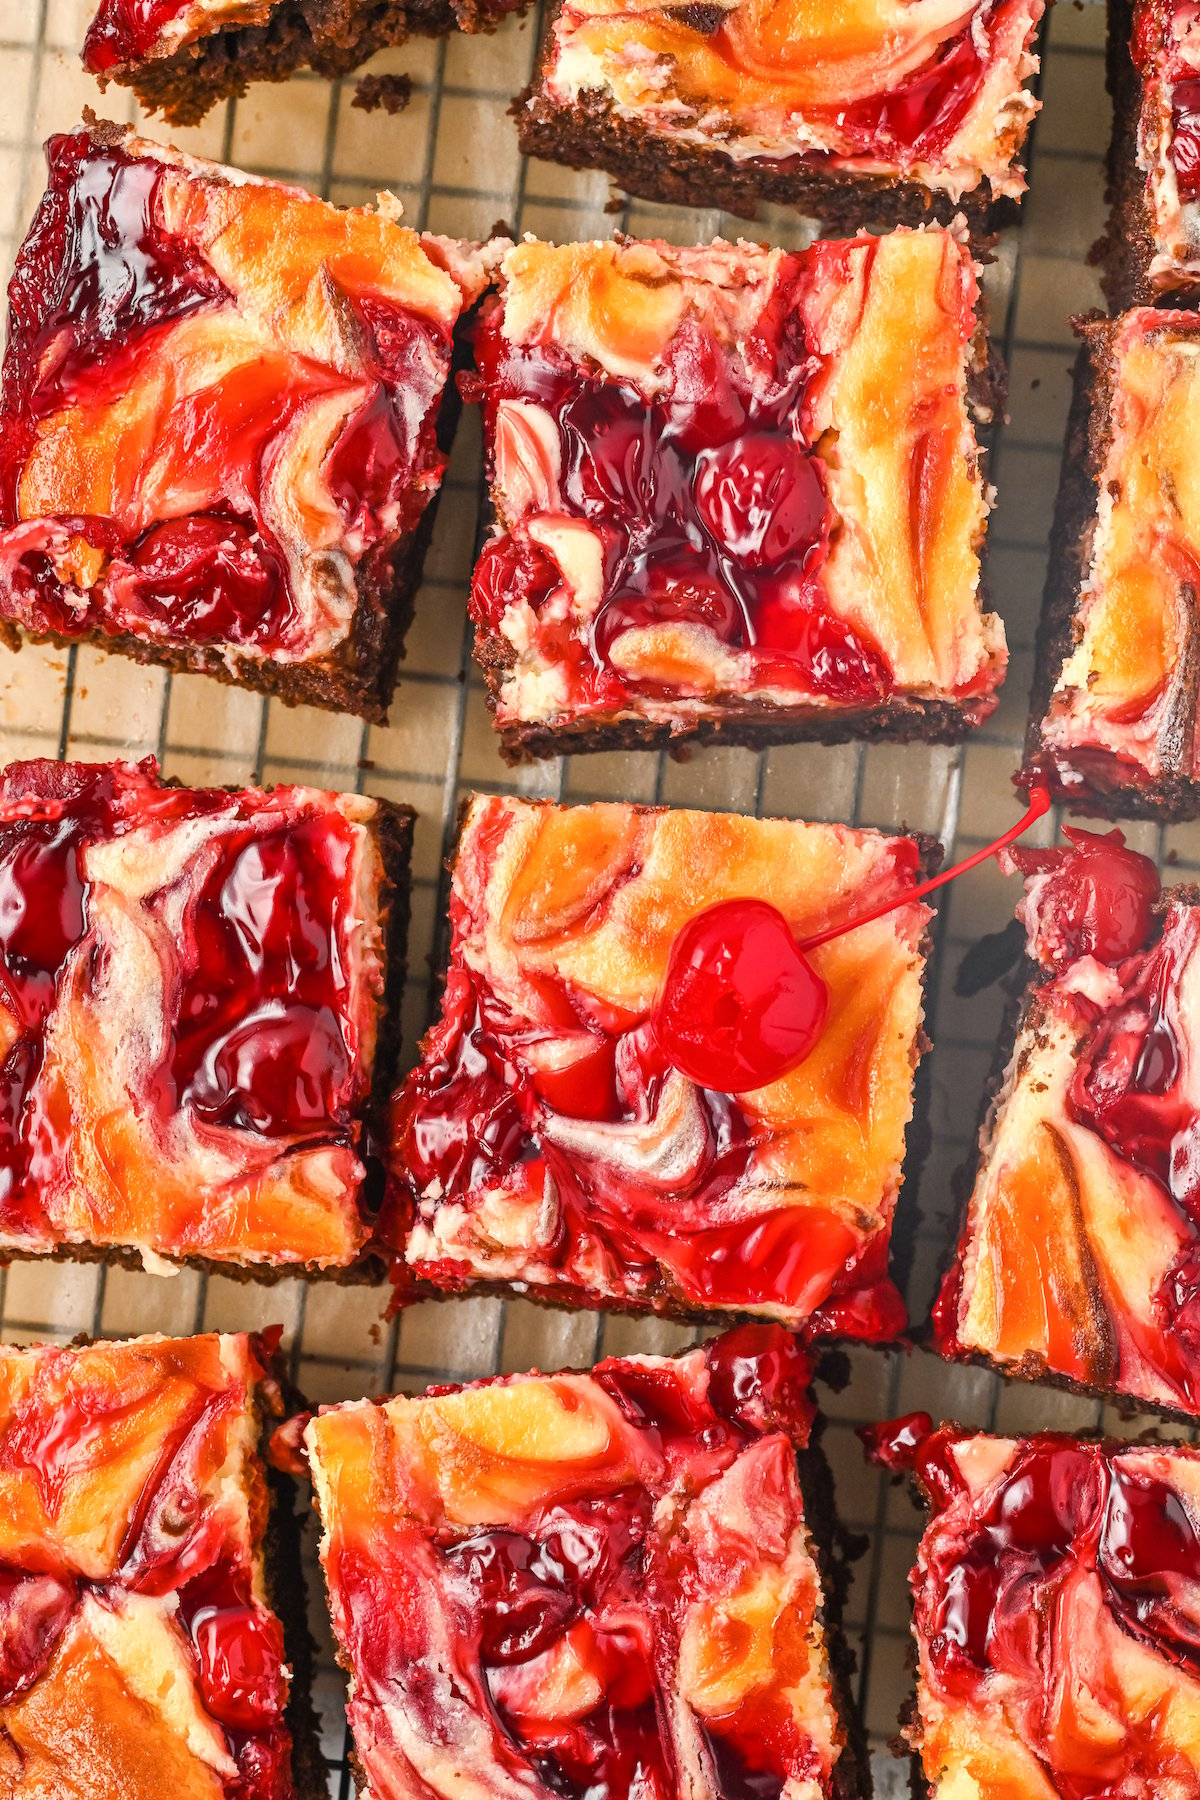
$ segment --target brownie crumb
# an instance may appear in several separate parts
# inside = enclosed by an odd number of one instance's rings
[[[412,95],[412,80],[407,74],[374,74],[363,77],[356,83],[352,106],[367,112],[381,109],[390,115],[398,114],[409,105]]]

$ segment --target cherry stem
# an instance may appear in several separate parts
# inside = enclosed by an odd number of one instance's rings
[[[805,953],[921,898],[981,864],[1016,840],[1051,809],[1052,799],[1049,790],[1039,784],[1030,788],[1028,809],[1021,820],[998,838],[958,863],[910,889],[906,890],[871,910],[825,930],[800,942],[798,948]]]

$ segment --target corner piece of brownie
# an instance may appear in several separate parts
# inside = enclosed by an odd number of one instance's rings
[[[322,1409],[305,1433],[324,1536],[321,1550],[339,1652],[350,1677],[349,1713],[364,1790],[375,1800],[446,1800],[469,1793],[510,1800],[586,1794],[594,1800],[713,1800],[774,1794],[789,1800],[850,1800],[870,1790],[856,1765],[857,1730],[839,1679],[845,1667],[831,1623],[839,1577],[825,1563],[836,1528],[811,1503],[797,1466],[813,1467],[807,1361],[779,1327],[744,1327],[682,1356],[607,1359],[586,1373],[516,1375],[460,1389]]]
[[[160,786],[154,765],[32,763],[10,765],[0,780],[0,1255],[66,1254],[187,1261],[263,1276],[353,1268],[371,1235],[364,1195],[363,1133],[380,1086],[391,1086],[392,1005],[403,960],[411,813],[376,801],[295,787],[235,792]]]
[[[864,829],[619,804],[570,807],[479,795],[467,805],[452,875],[450,964],[441,1013],[394,1105],[389,1143],[390,1183],[378,1237],[396,1253],[396,1279],[453,1291],[484,1284],[574,1305],[612,1306],[689,1316],[752,1313],[816,1333],[888,1340],[904,1330],[905,1307],[888,1274],[888,1255],[920,1055],[929,910],[917,899],[797,957],[799,948],[916,886],[924,845]]]
[[[548,13],[540,65],[533,83],[514,105],[524,153],[609,172],[627,191],[655,200],[722,209],[753,218],[758,202],[791,203],[842,227],[951,217],[960,204],[981,224],[999,201],[1018,199],[1026,186],[1019,156],[1038,103],[1024,84],[1039,66],[1034,48],[1045,0],[728,0],[656,0],[632,8],[622,0],[561,0]]]
[[[475,571],[471,602],[477,649],[509,758],[694,739],[744,743],[879,736],[954,741],[993,710],[1007,660],[1002,624],[981,605],[981,552],[988,506],[971,411],[991,416],[976,267],[960,234],[936,227],[815,244],[800,253],[724,241],[691,249],[629,239],[559,246],[528,240],[508,249],[475,331],[479,380],[463,388],[482,397],[495,526]]]
[[[174,125],[195,125],[218,101],[243,95],[254,80],[283,81],[305,67],[330,80],[349,74],[379,50],[402,44],[411,33],[439,36],[458,28],[469,31],[493,29],[507,13],[523,10],[525,0],[323,0],[101,0],[82,48],[84,66],[105,85],[111,80],[133,88],[142,104]]]
[[[1146,307],[1113,320],[1093,318],[1077,324],[1084,341],[1079,358],[1050,557],[1022,785],[1040,780],[1076,810],[1112,817],[1192,818],[1200,814],[1200,744],[1197,739],[1197,695],[1200,673],[1200,449],[1194,425],[1200,409],[1200,314]]]
[[[916,1791],[936,1800],[1054,1800],[1066,1795],[1161,1800],[1200,1793],[1200,1448],[1192,1444],[1082,1439],[1051,1432],[1021,1438],[994,1436],[913,1416],[863,1433],[876,1458],[892,1469],[912,1469],[929,1510],[912,1575],[917,1676],[915,1711],[903,1735],[920,1761]]]
[[[934,1310],[934,1341],[945,1356],[983,1360],[1010,1376],[1040,1379],[1175,1415],[1200,1418],[1200,1104],[1193,1079],[1200,1045],[1200,895],[1193,886],[1161,891],[1153,863],[1124,847],[1121,835],[1071,831],[1072,848],[1013,852],[1010,861],[1027,872],[1026,895],[1017,912],[1027,928],[1031,969],[1010,1057],[980,1134],[979,1157],[957,1251]]]
[[[272,1572],[289,1584],[279,1609],[304,1621],[300,1566],[278,1568],[261,1447],[260,1399],[270,1403],[271,1346],[278,1332],[259,1338],[242,1334],[0,1349],[0,1782],[5,1794],[93,1800],[320,1800],[315,1747],[288,1729],[298,1705],[288,1661],[299,1654],[273,1609]]]
[[[1118,309],[1174,293],[1186,298],[1200,293],[1200,0],[1109,0],[1109,86],[1114,98],[1114,127],[1108,162],[1111,212],[1104,248],[1106,294]]]
[[[15,263],[0,401],[0,629],[15,647],[20,627],[36,637],[91,642],[176,669],[197,670],[297,701],[385,718],[458,407],[449,378],[458,322],[488,282],[489,253],[405,229],[390,206],[341,210],[301,191],[156,146],[114,126],[95,124],[48,142],[49,186]]]

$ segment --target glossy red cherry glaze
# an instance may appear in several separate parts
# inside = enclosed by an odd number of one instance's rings
[[[94,72],[103,74],[121,64],[142,59],[152,51],[162,30],[186,12],[195,0],[101,0],[100,7],[87,33],[83,51],[84,64]]]
[[[1195,0],[1137,0],[1131,46],[1134,64],[1144,81],[1162,83],[1170,110],[1171,130],[1165,152],[1175,175],[1180,200],[1185,204],[1200,198],[1200,79],[1196,78],[1193,55],[1181,53],[1182,42],[1196,31],[1199,16]]]
[[[692,624],[712,633],[731,650],[748,653],[761,675],[783,687],[857,704],[875,704],[889,693],[892,679],[880,649],[828,611],[819,578],[833,524],[820,463],[806,437],[804,387],[818,364],[803,342],[802,310],[807,274],[798,256],[782,278],[779,302],[763,319],[742,363],[731,358],[701,322],[684,322],[667,351],[659,393],[649,402],[635,385],[596,374],[553,345],[515,345],[504,336],[499,302],[486,309],[475,340],[491,442],[499,408],[504,401],[534,402],[554,421],[558,439],[560,509],[594,527],[603,542],[603,594],[585,641],[549,624],[547,644],[567,671],[574,705],[609,706],[643,683],[621,671],[623,635],[659,624]],[[506,607],[524,598],[538,617],[562,584],[552,561],[521,530],[492,538],[475,573],[471,606],[476,619],[496,629]]]
[[[857,154],[897,162],[903,168],[915,161],[936,161],[948,146],[977,96],[988,66],[988,56],[1006,9],[1001,0],[995,0],[960,32],[940,45],[933,60],[897,86],[837,109],[837,125]]]
[[[450,343],[433,323],[368,293],[338,296],[355,346],[355,372],[264,338],[260,352],[225,368],[207,350],[180,352],[214,373],[196,387],[167,388],[150,403],[153,424],[138,416],[105,425],[137,382],[151,383],[158,363],[173,359],[171,332],[192,315],[227,315],[239,326],[247,295],[231,293],[198,246],[167,222],[163,185],[180,177],[169,165],[82,132],[50,139],[48,191],[18,256],[10,294],[12,320],[0,404],[0,604],[30,630],[69,638],[100,629],[294,655],[310,628],[311,600],[297,594],[296,563],[311,551],[288,536],[296,526],[323,534],[310,553],[331,556],[336,550],[312,497],[287,520],[270,493],[276,462],[289,455],[310,409],[361,392],[334,440],[321,446],[322,473],[354,566],[379,575],[401,532],[415,525],[445,462],[435,440],[437,402],[449,367]],[[40,433],[57,432],[57,488],[107,495],[107,511],[47,510],[45,469],[25,492]],[[137,468],[130,443],[151,434],[156,467]],[[161,7],[128,16],[128,31],[158,29]],[[93,566],[82,585],[64,576],[83,562]]]
[[[307,804],[262,815],[254,797],[160,787],[152,760],[140,765],[13,764],[0,783],[0,1002],[7,1032],[0,1072],[0,1229],[19,1235],[46,1229],[45,1198],[72,1146],[40,1087],[48,1031],[69,984],[79,979],[73,954],[88,935],[92,886],[84,864],[89,849],[145,831],[156,848],[191,825],[214,828],[174,934],[173,967],[163,995],[165,1057],[145,1072],[140,1105],[157,1111],[165,1129],[185,1118],[199,1130],[246,1133],[298,1144],[353,1146],[368,1080],[361,1060],[353,946],[359,918],[356,828],[340,812]]]
[[[1026,877],[1026,897],[1019,911],[1029,933],[1029,954],[1040,962],[1059,969],[1084,955],[1115,965],[1142,948],[1150,937],[1161,884],[1153,861],[1127,848],[1119,829],[1102,835],[1076,828],[1063,828],[1071,848],[1021,849],[1006,852],[1005,872],[1015,869]]]
[[[0,1437],[0,1488],[11,1508],[12,1481],[31,1481],[47,1517],[64,1535],[37,1546],[31,1569],[11,1565],[9,1534],[27,1529],[27,1506],[0,1528],[0,1713],[43,1678],[69,1626],[93,1603],[119,1614],[144,1596],[169,1600],[184,1662],[193,1659],[199,1703],[224,1732],[237,1772],[221,1789],[232,1800],[291,1800],[290,1736],[284,1722],[286,1657],[280,1623],[252,1594],[251,1544],[240,1540],[211,1482],[223,1464],[233,1465],[229,1433],[250,1403],[246,1388],[209,1339],[162,1347],[161,1404],[131,1370],[129,1391],[118,1386],[127,1348],[100,1345],[95,1352],[41,1351],[32,1382],[10,1389],[7,1369],[0,1373],[7,1409]],[[91,1491],[97,1529],[105,1505],[125,1506],[123,1459],[138,1452],[142,1432],[157,1434],[158,1454],[116,1525],[115,1553],[109,1574],[81,1576],[65,1519],[82,1491]],[[251,1384],[264,1376],[268,1347],[249,1339],[246,1367]],[[262,1495],[248,1496],[255,1544],[262,1528]],[[92,1542],[79,1552],[97,1558]]]
[[[907,1463],[923,1485],[932,1512],[913,1575],[919,1662],[919,1733],[928,1768],[946,1769],[946,1739],[942,1720],[975,1706],[989,1716],[1003,1694],[1004,1726],[1040,1764],[1050,1789],[1076,1800],[1106,1800],[1116,1793],[1145,1796],[1168,1790],[1189,1796],[1200,1790],[1194,1747],[1186,1736],[1174,1743],[1167,1696],[1200,1680],[1200,1522],[1196,1517],[1194,1453],[1191,1448],[1101,1444],[1050,1434],[1007,1443],[944,1428],[913,1444],[908,1421],[897,1421]],[[1121,1639],[1131,1640],[1151,1663],[1125,1659]],[[949,1752],[952,1768],[962,1748]]]
[[[669,1062],[699,1085],[736,1092],[764,1086],[804,1060],[820,1036],[828,1008],[828,989],[799,949],[779,910],[759,900],[735,900],[718,904],[690,921],[675,941],[653,1022],[653,1031]]]
[[[777,1534],[780,1512],[798,1505],[793,1452],[808,1441],[810,1365],[790,1335],[769,1326],[740,1328],[680,1365],[661,1359],[601,1362],[584,1380],[618,1409],[614,1430],[637,1478],[605,1475],[602,1454],[594,1467],[564,1460],[558,1492],[551,1471],[538,1471],[531,1501],[496,1499],[496,1522],[467,1530],[421,1524],[376,1521],[374,1496],[340,1482],[318,1423],[308,1436],[316,1462],[337,1485],[325,1556],[335,1620],[355,1680],[350,1712],[373,1791],[388,1800],[390,1756],[371,1761],[388,1736],[387,1710],[401,1705],[422,1737],[445,1742],[444,1685],[425,1677],[431,1647],[448,1629],[461,1685],[455,1711],[465,1702],[483,1715],[483,1729],[462,1752],[481,1786],[494,1769],[519,1784],[532,1773],[547,1791],[577,1800],[676,1800],[691,1780],[672,1718],[692,1699],[685,1685],[696,1659],[694,1607],[714,1579],[737,1588],[747,1517],[739,1510],[726,1527],[715,1497],[747,1452],[747,1501],[759,1507],[764,1542]],[[791,1644],[786,1631],[805,1629],[812,1614],[781,1595],[772,1660],[756,1666],[750,1690],[732,1680],[725,1710],[696,1720],[710,1756],[719,1765],[722,1800],[777,1800],[790,1776],[806,1776],[829,1793],[821,1749],[780,1701],[779,1687],[810,1674],[810,1651]],[[745,1650],[736,1626],[710,1653],[734,1669]],[[524,1468],[518,1435],[500,1450],[515,1477]],[[443,1765],[433,1757],[426,1766],[431,1793],[445,1793]],[[672,1523],[677,1506],[695,1506],[691,1534]],[[481,1482],[488,1482],[488,1459],[475,1454]],[[407,1433],[396,1440],[401,1460],[412,1444]],[[444,1465],[441,1479],[454,1483],[453,1465]],[[483,1763],[479,1734],[490,1744]]]

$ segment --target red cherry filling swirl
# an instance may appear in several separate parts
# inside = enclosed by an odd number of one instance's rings
[[[165,353],[160,339],[184,315],[236,303],[202,255],[163,226],[160,196],[165,168],[78,132],[49,140],[49,188],[18,256],[11,292],[12,320],[0,410],[0,594],[27,627],[69,637],[103,625],[120,632],[143,624],[184,641],[268,648],[285,640],[298,624],[285,558],[263,514],[260,496],[274,446],[312,399],[340,385],[336,371],[293,357],[291,375],[248,365],[223,385],[175,402],[163,427],[173,454],[216,496],[209,509],[153,523],[131,535],[113,518],[58,515],[19,523],[18,488],[40,422],[65,409],[110,405],[136,379],[141,364]],[[335,502],[369,565],[383,567],[399,530],[413,527],[426,498],[411,489],[415,472],[441,467],[432,412],[449,364],[449,348],[427,324],[382,301],[364,297],[347,301],[370,348],[374,389],[332,448],[322,468]],[[67,601],[54,560],[79,539],[108,558],[103,581]]]
[[[1186,32],[1194,37],[1200,17],[1194,0],[1140,0],[1135,15],[1132,43],[1133,60],[1144,81],[1160,80],[1168,90],[1171,121],[1170,139],[1166,147],[1167,158],[1174,172],[1180,200],[1186,204],[1200,198],[1200,83],[1188,61],[1179,55],[1176,46]]]
[[[1192,1511],[1169,1481],[1136,1464],[1154,1454],[1133,1449],[1127,1456],[1049,1433],[1017,1445],[1008,1468],[972,1502],[952,1456],[958,1436],[951,1430],[934,1431],[927,1414],[864,1431],[869,1454],[894,1472],[911,1468],[923,1484],[934,1512],[915,1586],[917,1627],[928,1658],[929,1678],[948,1696],[973,1702],[990,1675],[1007,1677],[1005,1711],[1038,1734],[1031,1746],[1053,1773],[1056,1790],[1076,1800],[1151,1789],[1121,1784],[1177,1773],[1160,1759],[1171,1755],[1154,1730],[1154,1712],[1127,1716],[1125,1737],[1111,1746],[1092,1739],[1087,1760],[1061,1697],[1098,1679],[1099,1646],[1071,1631],[1068,1591],[1081,1581],[1094,1584],[1101,1604],[1122,1631],[1160,1658],[1200,1679],[1200,1532]]]
[[[800,317],[806,273],[796,258],[739,361],[730,356],[697,321],[685,321],[666,352],[661,391],[651,403],[630,383],[595,375],[552,346],[514,346],[503,336],[499,303],[486,310],[477,333],[476,354],[486,396],[489,437],[494,443],[498,405],[506,399],[537,403],[553,421],[559,445],[561,506],[572,516],[587,521],[603,545],[603,599],[582,642],[571,625],[546,624],[542,649],[568,670],[576,704],[612,705],[630,688],[661,687],[621,673],[619,648],[625,633],[659,624],[700,626],[729,650],[749,652],[758,679],[850,704],[875,704],[890,692],[891,675],[882,652],[828,610],[819,578],[833,522],[819,462],[805,436],[804,389],[816,365],[805,347]],[[476,621],[497,630],[508,607],[524,599],[538,615],[562,584],[554,561],[527,534],[528,517],[487,545],[474,576],[471,605]]]
[[[429,1678],[428,1608],[435,1605],[451,1619],[461,1682],[476,1683],[512,1767],[530,1766],[548,1789],[571,1800],[672,1800],[681,1790],[662,1670],[669,1668],[690,1581],[685,1549],[663,1545],[655,1519],[654,1493],[633,1485],[598,1496],[543,1501],[527,1519],[436,1542],[431,1564],[417,1554],[401,1561],[383,1531],[372,1535],[369,1553],[341,1544],[329,1576],[359,1685],[375,1704],[396,1704],[398,1690],[435,1742],[444,1739],[445,1684]],[[706,1347],[707,1391],[696,1390],[669,1366],[644,1368],[614,1359],[591,1372],[645,1443],[646,1462],[665,1467],[688,1494],[697,1494],[761,1434],[781,1431],[799,1446],[808,1440],[810,1365],[792,1337],[772,1325],[731,1331]],[[777,1800],[790,1769],[788,1748],[741,1739],[735,1721],[717,1721],[706,1733],[723,1800]],[[565,1653],[570,1683],[564,1695],[548,1672],[548,1658]]]
[[[150,1095],[164,1119],[184,1110],[197,1125],[298,1141],[350,1140],[364,1093],[352,1015],[350,948],[354,925],[353,835],[340,816],[311,814],[271,829],[235,828],[218,838],[211,869],[187,911],[188,928],[179,947],[177,985],[168,989],[168,1055],[149,1079]],[[0,822],[0,999],[14,1030],[0,1068],[0,1227],[18,1232],[41,1223],[27,1110],[43,1061],[46,1028],[66,960],[86,931],[88,892],[81,859],[88,845],[140,826],[221,812],[232,803],[220,792],[179,794],[158,789],[152,763],[137,768],[30,763],[10,770],[1,799],[43,815]]]
[[[30,1571],[0,1566],[0,1707],[26,1693],[45,1671],[85,1594],[92,1593],[103,1604],[119,1606],[122,1593],[177,1597],[176,1620],[192,1656],[200,1699],[206,1711],[223,1729],[238,1775],[225,1788],[231,1800],[291,1800],[290,1736],[284,1722],[286,1657],[280,1623],[253,1598],[251,1571],[228,1542],[216,1507],[202,1505],[201,1471],[221,1414],[245,1402],[240,1389],[198,1394],[167,1440],[128,1523],[117,1571],[110,1581],[90,1582],[65,1569]],[[67,1478],[85,1474],[101,1481],[105,1438],[119,1442],[123,1417],[132,1410],[119,1395],[75,1385],[69,1398],[48,1409],[35,1386],[0,1439],[0,1461],[34,1476],[49,1512],[54,1513]]]

